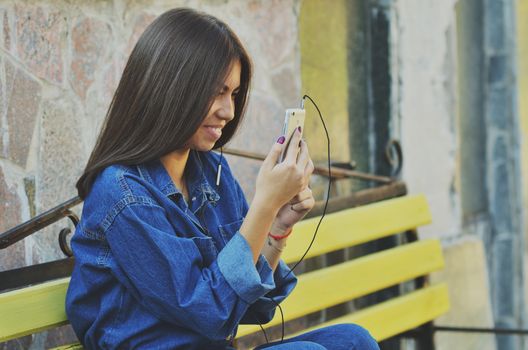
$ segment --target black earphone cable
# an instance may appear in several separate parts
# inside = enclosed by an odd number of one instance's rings
[[[302,106],[304,106],[304,99],[307,97],[316,109],[318,113],[324,129],[327,140],[327,152],[328,174],[328,185],[327,194],[324,207],[323,212],[317,225],[312,239],[308,247],[305,252],[301,258],[290,270],[283,278],[284,279],[290,275],[293,271],[304,259],[307,254],[311,248],[316,238],[319,228],[326,213],[329,200],[332,180],[331,169],[330,137],[325,123],[321,113],[317,105],[310,96],[304,95],[302,99]],[[284,318],[284,314],[282,309],[278,303],[271,296],[270,298],[276,305],[279,309],[281,313],[282,323],[282,330],[281,343],[283,342],[285,333]],[[261,324],[261,326],[261,327],[264,332],[264,329]],[[267,343],[267,337],[265,333]]]

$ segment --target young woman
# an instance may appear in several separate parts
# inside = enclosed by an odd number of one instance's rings
[[[315,204],[308,185],[313,166],[306,144],[296,131],[283,162],[277,163],[285,137],[280,137],[263,163],[257,178],[254,201],[248,205],[224,158],[210,151],[223,146],[233,135],[242,118],[247,99],[251,76],[250,59],[235,34],[223,23],[214,17],[188,9],[175,9],[162,14],[143,33],[131,54],[110,107],[99,138],[77,187],[84,204],[81,220],[72,239],[76,262],[66,300],[66,311],[76,333],[86,349],[232,349],[232,340],[240,323],[266,323],[273,317],[276,307],[294,288],[297,280],[280,257],[292,228]],[[274,349],[376,349],[377,345],[363,328],[351,325],[342,325],[321,330],[279,343],[262,345]],[[222,167],[220,182],[216,184],[220,163]]]

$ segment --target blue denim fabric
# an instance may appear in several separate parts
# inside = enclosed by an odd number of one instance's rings
[[[291,292],[297,281],[282,260],[274,273],[263,255],[254,265],[250,247],[238,231],[249,207],[240,188],[223,158],[221,184],[215,185],[217,165],[221,158],[215,153],[191,151],[186,169],[187,184],[191,200],[189,206],[159,160],[135,166],[112,165],[100,173],[84,203],[82,216],[71,242],[75,257],[75,265],[66,299],[66,312],[76,334],[87,349],[132,349],[137,348],[160,349],[228,349],[240,323],[266,323],[273,317],[276,305],[270,298],[279,303]]]
[[[327,349],[332,350],[379,350],[379,346],[366,329],[354,324],[340,324],[332,326],[326,327],[302,334],[294,338],[286,339],[282,342],[278,341],[257,347],[255,350],[265,349],[282,350],[306,350],[310,349],[319,350]]]

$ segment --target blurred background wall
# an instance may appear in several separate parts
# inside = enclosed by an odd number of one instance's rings
[[[432,278],[449,281],[452,309],[436,323],[446,325],[527,328],[528,251],[528,0],[278,0],[94,1],[1,1],[0,6],[0,233],[77,195],[74,185],[84,167],[127,58],[142,30],[159,14],[176,6],[187,6],[206,11],[226,21],[241,38],[254,59],[255,73],[247,119],[230,147],[265,154],[280,133],[284,108],[297,106],[304,92],[313,97],[323,112],[332,138],[332,161],[357,163],[357,169],[387,176],[392,170],[384,158],[385,146],[390,139],[399,139],[403,148],[404,166],[401,176],[412,193],[425,193],[433,211],[433,224],[419,232],[422,237],[441,237],[445,248],[446,269]],[[61,258],[56,236],[66,222],[38,233],[0,253],[0,271]],[[528,345],[521,337],[443,333],[436,334],[438,349],[527,349]],[[315,112],[309,104],[305,134],[316,164],[326,163],[326,140]],[[73,336],[66,327],[62,332],[49,332],[0,345],[0,349],[43,349]],[[259,162],[228,157],[249,199],[253,196]],[[341,180],[334,190],[338,195],[373,185],[355,180]],[[324,179],[314,178],[313,187],[319,197],[323,196]],[[412,341],[402,343],[400,348],[413,349]]]

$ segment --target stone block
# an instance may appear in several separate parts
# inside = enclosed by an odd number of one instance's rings
[[[71,36],[72,46],[72,56],[70,76],[70,81],[75,92],[83,99],[86,97],[86,91],[94,81],[96,73],[104,59],[106,48],[111,41],[112,37],[112,30],[108,24],[94,18],[79,18],[73,28]]]
[[[2,125],[2,130],[0,146],[0,155],[12,161],[21,167],[25,169],[32,138],[38,114],[41,97],[41,89],[40,85],[21,70],[12,65],[9,61],[4,60],[5,76],[5,89],[0,90],[0,98],[4,101],[0,105],[4,107],[0,111],[6,118],[0,117],[0,120],[6,120],[8,125]]]
[[[237,133],[228,147],[266,154],[267,154],[275,141],[281,134],[284,118],[284,108],[272,98],[259,94],[253,93],[250,98],[250,102],[248,106],[246,115]]]
[[[271,80],[273,85],[273,89],[275,92],[284,108],[298,108],[300,104],[300,100],[302,96],[299,94],[300,90],[300,80],[298,76],[299,74],[292,67],[286,66],[281,69],[273,74],[272,73]]]
[[[82,124],[80,120],[83,114],[77,112],[71,102],[64,100],[50,100],[42,104],[42,119],[38,174],[36,178],[36,191],[38,200],[37,209],[38,214],[53,208],[77,195],[75,184],[84,167],[85,158],[83,154],[81,138],[82,132]],[[63,256],[57,242],[57,236],[61,228],[68,226],[68,221],[65,219],[56,224],[52,225],[35,235],[34,254],[33,258],[35,262],[49,261]]]
[[[79,341],[74,332],[70,324],[60,327],[51,330],[47,332],[47,335],[44,348],[48,349],[67,344],[77,343]]]
[[[296,50],[298,35],[297,15],[294,1],[270,0],[272,1],[257,1],[253,0],[245,3],[245,7],[242,11],[244,18],[251,18],[249,29],[254,36],[252,40],[257,40],[259,47],[269,69],[273,69],[277,67],[288,60],[288,57],[292,55]]]
[[[100,67],[102,74],[97,77],[87,92],[84,104],[85,108],[83,112],[83,139],[84,155],[87,159],[92,150],[109,107],[116,89],[117,82],[116,61],[110,63],[106,63],[104,67]]]
[[[431,283],[447,282],[449,291],[450,303],[450,309],[448,313],[435,320],[435,325],[467,327],[494,327],[492,308],[489,293],[489,286],[486,260],[482,241],[475,238],[464,238],[444,248],[445,267],[442,271],[431,274]],[[496,350],[494,335],[473,333],[438,332],[435,336],[436,350],[466,349]]]
[[[0,219],[0,234],[21,223],[21,215],[22,203],[17,193],[18,191],[16,185],[8,183],[5,176],[4,169],[0,163]],[[0,250],[0,271],[2,271],[24,266],[25,264],[25,246],[23,241],[15,244],[6,249]]]
[[[153,15],[145,12],[141,12],[141,13],[137,15],[133,21],[132,33],[129,39],[126,52],[128,57],[133,49],[139,38],[146,28],[146,27],[157,17]]]
[[[29,177],[24,178],[24,185],[25,191],[28,201],[30,217],[34,217],[36,214],[36,209],[35,204],[36,206],[35,189],[35,181],[34,177],[31,176]]]
[[[0,343],[0,350],[26,350],[30,348],[32,338],[30,337],[32,336],[28,336],[21,338],[12,340],[7,342]]]
[[[50,11],[43,6],[17,3],[15,6],[16,30],[16,53],[20,59],[24,62],[31,72],[37,76],[55,83],[61,83],[63,80],[63,55],[61,49],[61,39],[65,34],[65,17],[58,11]]]
[[[3,47],[8,51],[12,50],[11,49],[11,42],[12,30],[10,26],[8,11],[4,9],[0,12],[0,14],[3,18],[2,22],[3,34]]]

